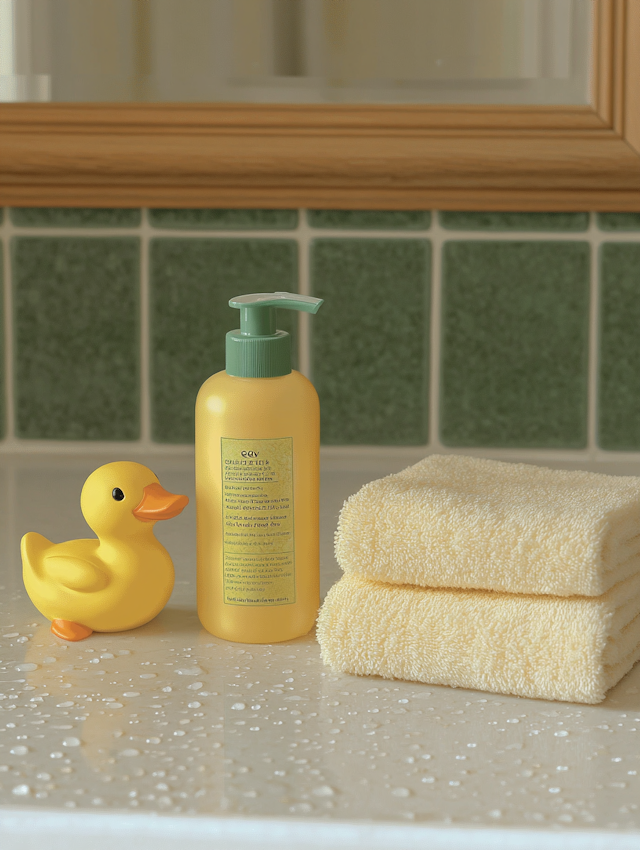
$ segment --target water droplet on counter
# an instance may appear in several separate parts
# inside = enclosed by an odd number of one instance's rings
[[[163,692],[168,693],[172,692],[172,688],[169,686],[165,686],[167,687],[163,687],[162,690]]]
[[[179,675],[184,676],[196,676],[204,672],[201,668],[197,666],[192,666],[194,667],[180,668],[175,670],[174,672]]]
[[[489,816],[495,819],[498,819],[502,817],[502,811],[499,809],[489,810]]]
[[[234,710],[239,710],[237,711],[243,710],[247,707],[246,706],[245,704],[241,702],[236,702],[238,703],[235,703],[230,707]]]
[[[64,747],[71,748],[77,747],[81,745],[81,740],[76,737],[71,736],[64,739],[62,743]]]
[[[140,696],[140,692],[130,691],[128,692],[123,693],[123,696],[127,698],[132,698]]]
[[[289,811],[294,814],[299,813],[305,814],[311,812],[313,809],[312,805],[308,803],[301,802],[290,806]]]
[[[315,788],[312,792],[315,796],[322,797],[332,797],[335,793],[334,789],[330,786],[326,785],[322,785]]]
[[[188,689],[197,691],[203,687],[203,683],[199,681],[187,685]]]
[[[29,747],[22,745],[15,746],[10,751],[11,754],[20,756],[25,755],[29,752]]]
[[[50,753],[50,758],[55,759],[61,758],[63,757],[63,753],[57,751],[55,752]]]
[[[568,736],[569,733],[565,730],[561,730],[556,732],[553,734],[557,737],[564,737]]]
[[[17,796],[27,796],[31,794],[31,790],[30,786],[25,784],[15,786],[12,790],[12,793]]]
[[[30,672],[34,671],[38,669],[39,665],[32,663],[20,663],[15,666],[15,672]]]
[[[61,707],[65,708],[70,707],[72,707],[76,704],[72,701],[65,701],[56,705],[58,706],[56,707]]]
[[[17,632],[11,632],[13,633],[8,633],[2,636],[5,638],[11,638],[18,637],[19,633]]]
[[[140,751],[138,749],[132,748],[127,748],[129,749],[122,750],[120,754],[121,756],[126,757],[135,757],[139,755],[140,755]]]
[[[395,797],[401,798],[405,798],[410,797],[411,793],[410,789],[403,787],[396,787],[391,789],[391,794]]]
[[[143,679],[152,679],[157,677],[157,673],[146,673],[144,674],[140,674],[140,678]]]
[[[39,773],[37,774],[37,778],[42,781],[48,781],[52,778],[51,774],[44,772],[43,773]]]
[[[556,787],[551,787],[548,789],[549,793],[556,794],[560,792],[561,790],[560,788]]]
[[[198,708],[203,704],[198,701],[194,701],[189,703],[188,702],[188,707],[191,708]]]

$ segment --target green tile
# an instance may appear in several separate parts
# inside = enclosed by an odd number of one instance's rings
[[[603,449],[636,451],[640,449],[640,244],[628,243],[608,244],[602,245],[600,259],[600,341],[598,407],[598,443]]]
[[[444,245],[440,429],[442,441],[450,446],[579,448],[586,446],[589,297],[589,245],[583,242],[536,242],[451,241]]]
[[[141,219],[140,209],[83,208],[57,208],[11,208],[11,220],[15,226],[44,227],[134,227],[139,226]]]
[[[70,237],[16,237],[13,242],[14,316],[15,329],[16,429],[19,437],[67,440],[131,440],[139,437],[139,239],[132,237],[108,238]]]
[[[636,231],[640,230],[640,212],[633,213],[615,213],[597,213],[597,219],[598,227],[604,231]]]
[[[213,230],[287,230],[296,229],[298,222],[298,211],[294,209],[150,209],[149,220],[152,226],[166,229]]]
[[[297,244],[293,240],[259,239],[224,239],[158,238],[152,240],[150,253],[152,362],[152,427],[154,439],[163,443],[192,443],[194,436],[194,404],[199,387],[211,374],[224,369],[225,334],[230,330],[239,327],[239,312],[228,306],[229,299],[236,295],[267,291],[297,291]],[[278,311],[278,327],[293,334],[293,351],[297,350],[297,314],[287,311]]]
[[[439,213],[440,224],[443,228],[455,230],[512,231],[566,231],[577,232],[587,230],[589,222],[589,213],[539,212],[467,212],[449,211]]]
[[[360,239],[317,239],[310,250],[313,294],[326,300],[312,324],[313,377],[321,401],[321,435],[324,444],[422,445],[428,441],[428,366],[431,244],[426,240]]]
[[[309,210],[307,213],[309,226],[316,228],[353,229],[394,229],[417,230],[429,228],[431,223],[431,213],[427,211],[330,210]]]

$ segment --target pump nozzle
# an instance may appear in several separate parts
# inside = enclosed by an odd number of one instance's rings
[[[226,370],[228,374],[243,377],[276,377],[291,373],[291,341],[288,333],[276,330],[276,308],[309,312],[315,314],[323,303],[322,299],[285,292],[259,293],[237,296],[229,301],[230,306],[240,310],[240,330],[228,332],[226,339]]]
[[[322,299],[285,292],[276,292],[274,293],[257,293],[235,297],[229,301],[229,305],[234,308],[240,309],[240,331],[243,336],[264,336],[276,333],[276,308],[302,311],[316,313],[323,302]]]

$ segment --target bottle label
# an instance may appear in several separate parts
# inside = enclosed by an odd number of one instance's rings
[[[247,440],[221,437],[222,481],[223,572],[223,591],[225,604],[251,606],[272,606],[295,603],[295,573],[293,475],[293,438]]]

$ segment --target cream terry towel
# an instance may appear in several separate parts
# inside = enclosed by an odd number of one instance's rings
[[[619,681],[640,657],[640,576],[628,578],[598,598],[564,598],[463,590],[435,589],[390,585],[347,574],[330,590],[319,616],[317,631],[324,663],[336,671],[463,687],[530,697],[590,703],[601,702],[607,690]]]
[[[336,533],[336,556],[343,570],[387,582],[431,587],[472,588],[560,596],[598,596],[626,577],[640,571],[640,478],[612,476],[578,471],[558,471],[526,464],[514,464],[463,456],[431,456],[401,472],[367,484],[344,504]]]

